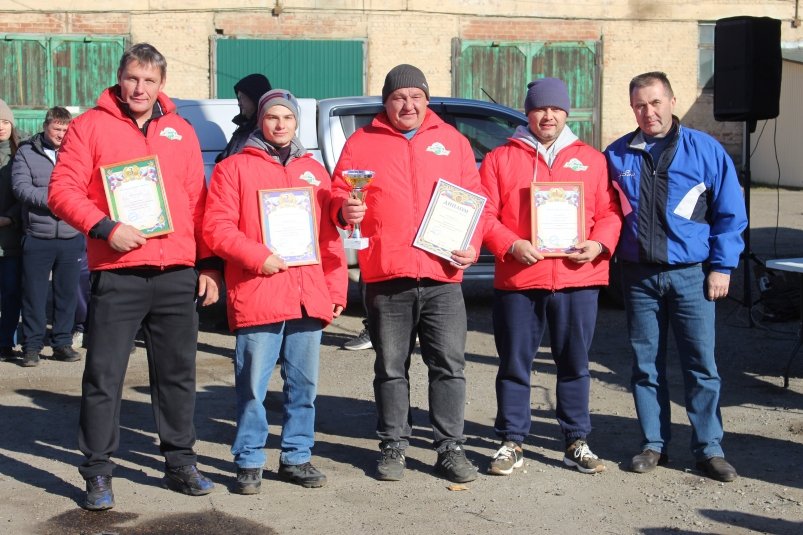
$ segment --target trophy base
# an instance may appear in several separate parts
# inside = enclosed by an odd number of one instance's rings
[[[362,238],[354,238],[350,237],[344,239],[344,248],[351,249],[362,250],[368,248],[368,238],[360,237]]]

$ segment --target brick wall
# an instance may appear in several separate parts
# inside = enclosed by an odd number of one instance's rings
[[[212,16],[208,13],[194,13],[177,16],[167,16],[160,14],[145,14],[133,16],[131,22],[131,39],[132,43],[145,41],[151,43],[166,57],[168,65],[167,74],[167,82],[164,90],[169,96],[187,98],[208,98],[210,94],[209,37],[213,33]]]
[[[421,0],[335,0],[326,3],[315,0],[283,0],[281,16],[272,16],[273,3],[256,0],[162,0],[127,10],[128,3],[118,4],[115,11],[99,13],[96,0],[74,0],[64,11],[52,12],[52,1],[30,0],[24,6],[0,0],[0,33],[67,34],[107,34],[128,36],[132,42],[149,41],[165,54],[169,62],[166,92],[174,97],[197,98],[210,96],[210,38],[215,35],[300,39],[364,39],[366,43],[366,84],[368,94],[380,94],[386,72],[402,61],[420,66],[427,76],[433,94],[451,94],[451,39],[497,41],[550,40],[602,40],[601,129],[603,146],[636,125],[628,105],[627,84],[633,75],[649,70],[664,70],[670,77],[678,100],[676,112],[688,123],[717,135],[737,155],[741,138],[740,124],[713,122],[711,96],[697,89],[697,20],[711,20],[734,15],[769,16],[784,19],[782,40],[803,42],[803,28],[793,29],[789,22],[794,13],[792,2],[780,0],[655,0],[651,2],[613,0],[561,3],[539,0],[528,2],[500,0],[443,0],[437,3]]]

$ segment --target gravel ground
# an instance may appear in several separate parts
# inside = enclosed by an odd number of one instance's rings
[[[201,468],[218,484],[213,494],[193,499],[160,488],[162,460],[158,452],[147,384],[145,350],[140,346],[131,358],[122,407],[122,435],[114,482],[117,507],[101,514],[80,510],[84,484],[75,468],[82,457],[76,446],[82,364],[44,360],[38,368],[22,368],[6,361],[0,364],[0,523],[0,534],[40,534],[405,533],[533,533],[690,534],[803,533],[803,419],[803,356],[795,363],[790,389],[783,389],[781,374],[799,329],[799,319],[773,323],[766,303],[743,307],[742,274],[735,273],[730,299],[718,303],[717,354],[724,382],[722,404],[726,435],[723,446],[741,477],[730,484],[716,483],[697,472],[688,448],[690,429],[682,405],[682,380],[672,359],[673,439],[670,464],[644,476],[624,471],[631,456],[638,452],[639,434],[629,387],[630,353],[626,343],[624,312],[603,299],[592,354],[592,449],[607,462],[607,472],[587,476],[562,465],[562,440],[554,415],[554,370],[546,339],[536,359],[532,381],[533,430],[525,445],[526,466],[509,477],[482,476],[457,490],[431,472],[435,460],[427,415],[426,369],[415,354],[411,371],[414,430],[405,478],[399,482],[379,482],[370,477],[377,454],[372,386],[372,350],[348,352],[338,346],[361,329],[356,291],[347,313],[326,330],[323,343],[314,463],[326,473],[330,482],[322,489],[304,489],[277,480],[279,425],[272,425],[262,494],[249,497],[231,494],[233,464],[228,450],[234,435],[233,336],[214,330],[215,314],[204,313],[198,353],[197,448]],[[491,290],[485,285],[465,286],[469,319],[466,424],[468,454],[483,470],[498,445],[492,431],[495,406],[493,385],[497,359],[490,325]],[[752,249],[759,259],[803,255],[803,193],[758,188],[752,192]],[[281,381],[276,372],[267,403],[271,423],[281,423]]]

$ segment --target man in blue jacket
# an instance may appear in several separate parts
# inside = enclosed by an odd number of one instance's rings
[[[699,469],[715,480],[729,482],[737,478],[736,470],[725,460],[721,444],[723,429],[719,403],[721,381],[715,364],[715,301],[727,296],[731,271],[737,266],[743,247],[742,233],[747,225],[744,201],[733,162],[718,142],[705,133],[682,126],[673,114],[676,101],[669,81],[663,72],[649,72],[632,78],[629,88],[630,102],[639,128],[615,141],[605,151],[609,166],[609,173],[619,194],[625,219],[617,251],[622,267],[622,279],[627,311],[629,339],[635,356],[631,381],[637,414],[643,435],[642,452],[632,459],[629,470],[643,474],[668,461],[667,449],[670,439],[670,401],[666,369],[668,332],[671,326],[676,342],[685,385],[685,406],[692,429],[691,448]]]

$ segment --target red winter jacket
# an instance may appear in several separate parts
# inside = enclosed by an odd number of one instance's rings
[[[551,168],[526,138],[534,139],[522,126],[506,144],[496,148],[485,157],[480,172],[487,201],[485,245],[496,257],[494,287],[503,290],[542,289],[555,291],[566,288],[607,285],[610,253],[601,254],[592,263],[580,264],[561,258],[547,258],[529,266],[519,263],[508,253],[517,239],[531,239],[531,227],[530,186],[534,178],[538,182],[582,182],[584,186],[585,224],[586,239],[601,242],[609,252],[615,250],[622,222],[618,199],[609,181],[605,158],[601,153],[570,134],[570,140],[558,151]]]
[[[212,175],[203,226],[205,239],[215,253],[225,260],[225,272],[229,325],[232,330],[252,326],[269,324],[302,317],[302,304],[309,317],[318,318],[326,324],[332,321],[332,304],[345,306],[348,280],[344,251],[337,229],[328,218],[331,195],[331,180],[325,169],[308,154],[289,160],[285,168],[265,150],[247,145],[243,151],[218,163]],[[261,269],[265,261],[272,253],[263,242],[258,190],[309,187],[313,188],[319,233],[320,264],[294,266],[272,275],[262,275]]]
[[[48,205],[55,214],[85,234],[110,214],[99,167],[154,155],[158,156],[173,228],[171,233],[148,238],[145,245],[125,253],[114,251],[105,239],[89,239],[87,245],[90,271],[130,267],[195,266],[196,260],[211,257],[211,252],[201,238],[201,226],[206,194],[203,163],[198,140],[190,124],[175,113],[175,106],[165,94],[159,94],[158,101],[163,114],[151,120],[145,136],[133,120],[119,108],[116,85],[104,91],[95,107],[73,120],[63,142],[49,187]]]
[[[361,228],[362,236],[369,238],[369,247],[358,252],[362,279],[368,283],[398,278],[425,278],[445,282],[461,282],[463,273],[448,261],[412,246],[438,179],[442,178],[465,189],[481,194],[481,185],[472,149],[467,139],[427,108],[425,120],[410,141],[390,124],[385,111],[378,114],[369,125],[358,130],[347,140],[333,175],[334,195],[340,199],[332,204],[331,215],[336,223],[343,199],[348,196],[350,188],[341,176],[342,171],[349,169],[375,170],[374,180],[367,189],[366,201],[367,209]],[[483,229],[479,224],[470,243],[479,254]]]

